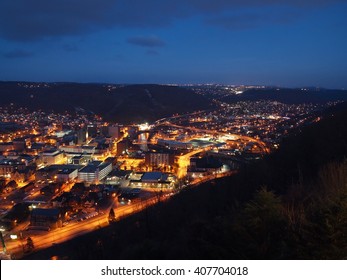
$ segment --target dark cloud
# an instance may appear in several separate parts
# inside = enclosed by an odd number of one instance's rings
[[[136,37],[132,37],[127,39],[127,42],[131,44],[136,45],[143,47],[152,47],[150,48],[157,47],[161,47],[165,46],[165,42],[158,37],[156,36],[138,36]]]
[[[34,53],[23,50],[12,50],[14,51],[10,51],[3,54],[3,57],[10,59],[23,58],[25,58],[30,57],[34,55]]]
[[[6,0],[0,2],[0,36],[15,41],[31,41],[41,39],[47,37],[81,34],[90,32],[101,27],[106,27],[111,24],[110,11],[113,10],[115,1],[111,0],[103,0],[99,1],[91,0],[53,0],[49,1],[43,0],[33,0],[29,1],[25,0]]]
[[[29,41],[38,40],[49,37],[83,34],[97,31],[104,28],[121,27],[155,27],[167,25],[178,19],[198,15],[205,17],[217,17],[225,12],[251,8],[259,8],[279,5],[304,9],[326,5],[330,5],[339,2],[345,2],[346,0],[249,0],[179,0],[171,1],[143,0],[62,0],[2,0],[0,4],[0,37],[16,41]]]

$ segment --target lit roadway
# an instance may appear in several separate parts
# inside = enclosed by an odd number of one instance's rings
[[[186,176],[187,174],[187,168],[190,164],[190,157],[191,157],[199,153],[210,150],[211,148],[211,146],[203,148],[197,149],[196,149],[186,154],[177,157],[177,162],[178,166],[177,175],[178,178],[182,178]]]
[[[258,144],[258,145],[264,153],[269,153],[269,148],[267,148],[265,143],[259,140],[246,136],[239,135],[233,134],[227,134],[212,130],[200,129],[193,127],[186,127],[173,124],[169,122],[165,122],[160,124],[161,125],[166,125],[179,128],[193,130],[191,131],[201,132],[218,135],[230,137],[234,139],[235,140],[240,140],[248,142],[253,142]],[[210,146],[204,148],[196,149],[193,151],[181,156],[179,156],[177,161],[178,167],[177,176],[178,178],[182,178],[187,175],[187,168],[190,164],[190,157],[199,153],[206,151],[208,151],[214,145],[210,145]]]
[[[203,114],[201,113],[206,112],[209,110],[203,110],[199,111],[191,113],[179,115],[178,114],[174,116],[169,117],[160,119],[156,121],[155,122],[155,126],[163,125],[164,124],[170,120],[177,119],[183,117],[194,116],[192,115]]]
[[[246,142],[252,142],[257,143],[264,153],[269,153],[270,151],[269,149],[264,142],[254,138],[246,136],[235,134],[228,134],[217,131],[216,130],[202,129],[194,127],[187,127],[174,124],[170,122],[166,121],[157,125],[158,126],[164,125],[192,131],[199,132],[208,133],[214,135],[218,135],[233,138],[233,140],[242,140]]]
[[[200,184],[204,183],[208,181],[212,181],[212,180],[237,174],[238,171],[236,170],[231,170],[231,171],[220,173],[210,174],[205,176],[201,178],[195,178],[194,180],[190,181],[189,186],[192,187],[197,186]]]
[[[50,247],[55,244],[61,243],[93,231],[99,228],[107,226],[109,223],[108,218],[110,207],[114,208],[116,217],[117,220],[121,219],[134,213],[139,212],[146,208],[159,202],[169,199],[173,193],[165,195],[159,195],[154,192],[153,196],[137,201],[135,201],[130,204],[116,206],[116,197],[110,204],[105,212],[101,212],[96,216],[90,218],[79,222],[75,220],[71,222],[63,227],[52,230],[48,232],[42,231],[38,231],[34,233],[30,231],[22,231],[23,235],[23,240],[18,240],[6,241],[7,252],[12,255],[20,257],[23,253],[23,247],[26,243],[26,239],[29,235],[32,239],[34,244],[35,250],[38,250]],[[211,174],[202,178],[198,178],[191,182],[189,186],[196,186],[204,182],[218,178],[229,176],[235,173],[237,171],[232,171],[224,173]],[[195,153],[200,152],[197,150],[182,156],[188,158]],[[208,148],[200,149],[200,151],[207,149]]]
[[[32,239],[36,250],[47,248],[55,244],[64,242],[79,236],[93,231],[101,227],[105,227],[109,224],[108,219],[109,211],[110,207],[108,210],[94,217],[79,222],[73,221],[63,227],[55,229],[49,232],[37,231],[39,234],[31,234],[31,232],[23,231],[23,239],[19,240],[7,241],[6,247],[8,252],[13,255],[15,254],[21,255],[23,251],[23,247],[26,243],[26,239],[29,235]],[[142,210],[156,203],[160,200],[164,200],[169,197],[163,196],[161,197],[155,196],[150,197],[150,198],[115,208],[115,214],[117,220]],[[115,201],[109,206],[114,207]]]
[[[7,251],[13,254],[17,253],[20,255],[26,242],[26,237],[30,236],[32,238],[35,248],[35,250],[42,249],[52,246],[54,244],[63,242],[93,231],[97,229],[108,225],[108,218],[110,206],[115,209],[116,219],[120,219],[124,217],[140,211],[156,203],[160,200],[167,200],[170,196],[155,196],[136,202],[132,202],[131,204],[115,207],[115,200],[111,203],[105,212],[100,213],[96,216],[79,222],[73,221],[63,227],[55,229],[49,232],[41,232],[41,234],[31,235],[30,232],[23,231],[23,240],[16,240],[7,242]],[[212,130],[200,129],[193,127],[185,127],[173,124],[169,122],[161,120],[163,122],[157,122],[156,126],[167,125],[174,127],[192,130],[192,131],[201,132],[230,137],[236,140],[240,140],[257,143],[264,153],[270,152],[263,142],[253,138],[245,136],[233,134],[227,134]],[[190,163],[190,157],[196,154],[209,150],[213,145],[195,150],[179,157],[177,162],[179,167],[177,173],[178,178],[184,177],[187,173],[187,168]],[[194,180],[190,185],[197,185],[204,182],[233,174],[235,172],[229,172],[225,173],[208,175],[203,178]]]

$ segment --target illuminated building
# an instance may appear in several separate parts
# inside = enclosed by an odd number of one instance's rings
[[[53,150],[49,150],[45,151],[40,154],[41,160],[42,161],[44,165],[50,165],[60,163],[64,160],[64,154],[58,150],[52,149]]]
[[[31,211],[30,226],[28,227],[33,228],[44,229],[48,230],[52,228],[56,228],[61,226],[61,215],[59,209],[51,208],[36,208]]]
[[[120,134],[120,127],[117,125],[109,125],[108,128],[108,136],[112,137],[110,138],[118,139]]]
[[[92,138],[96,137],[97,133],[97,126],[92,124],[90,125],[88,125],[87,128],[87,132],[88,138]]]
[[[79,129],[77,132],[77,143],[78,145],[85,144],[87,139],[87,131],[84,129]]]
[[[63,165],[56,164],[58,165],[51,165],[37,170],[36,173],[36,180],[53,180],[56,178],[58,181],[58,173],[64,170],[78,170],[82,168],[84,166],[80,165],[62,164]],[[62,175],[61,177],[61,179],[66,176]],[[72,174],[68,176],[73,176],[73,174]]]
[[[146,172],[144,173],[137,173],[133,174],[129,177],[130,181],[130,185],[131,187],[148,188],[171,188],[175,186],[176,182],[176,178],[172,175],[167,173],[157,172]]]
[[[14,150],[18,151],[19,152],[24,151],[26,147],[26,140],[23,138],[18,138],[13,140],[13,144]]]
[[[159,139],[157,141],[157,145],[163,146],[170,149],[191,149],[193,147],[192,143],[186,142],[182,142],[173,140],[169,140]]]
[[[220,160],[216,159],[213,157],[204,157],[202,158],[191,158],[190,161],[190,165],[188,169],[187,176],[191,178],[201,177],[206,176],[209,174],[212,174],[217,173],[222,171],[223,165]]]
[[[56,174],[57,178],[57,181],[64,182],[70,181],[76,178],[77,178],[78,174],[78,168],[67,168],[60,171]]]
[[[14,149],[13,142],[7,142],[3,143],[0,143],[0,152],[7,152]]]
[[[159,153],[149,152],[145,154],[145,163],[147,166],[156,167],[163,165],[166,166],[172,166],[174,163],[174,155],[170,153]]]
[[[51,183],[48,185],[43,187],[40,191],[41,195],[50,196],[51,196],[58,193],[62,188],[62,184],[60,183]]]
[[[96,146],[78,145],[72,145],[68,146],[62,146],[59,148],[60,150],[65,152],[66,153],[85,154],[91,154],[91,155],[95,153]]]
[[[23,170],[27,167],[26,166],[24,163],[17,160],[8,159],[4,159],[0,161],[0,176],[2,176],[10,178],[12,174],[19,170]]]
[[[88,183],[97,182],[105,178],[112,170],[112,164],[110,163],[98,161],[92,161],[86,166],[81,169],[78,173],[78,180],[83,181]]]
[[[112,172],[107,175],[105,183],[108,184],[119,184],[121,180],[123,180],[127,179],[130,174],[132,174],[132,171],[130,170],[112,170]]]
[[[79,156],[73,156],[70,161],[71,161],[72,164],[77,165],[82,165],[87,163],[88,161],[88,157],[81,155]]]
[[[124,140],[117,143],[117,154],[115,155],[119,156],[123,154],[127,153],[127,151],[131,144],[131,142],[127,140]]]

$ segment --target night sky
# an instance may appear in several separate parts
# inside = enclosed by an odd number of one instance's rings
[[[31,81],[52,81],[127,83],[211,83],[286,86],[290,87],[313,86],[332,88],[347,88],[347,1],[335,0],[169,0],[0,0],[0,80]]]

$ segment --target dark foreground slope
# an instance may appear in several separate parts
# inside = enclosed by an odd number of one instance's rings
[[[45,259],[57,254],[60,258],[77,259],[345,259],[347,255],[347,158],[347,105],[342,105],[339,109],[328,113],[322,121],[306,129],[301,133],[286,139],[279,151],[263,161],[241,170],[238,175],[202,185],[197,188],[184,191],[167,202],[161,203],[143,212],[111,225],[96,232],[31,255],[26,257],[32,259]]]
[[[0,106],[5,106],[11,104],[20,107],[25,107],[31,110],[36,110],[53,111],[62,113],[66,111],[72,113],[77,108],[81,108],[87,111],[93,112],[103,117],[105,120],[123,123],[153,121],[165,117],[170,116],[175,113],[183,113],[210,108],[210,101],[190,90],[174,86],[156,85],[139,85],[117,86],[98,84],[58,83],[32,83],[0,82]]]

